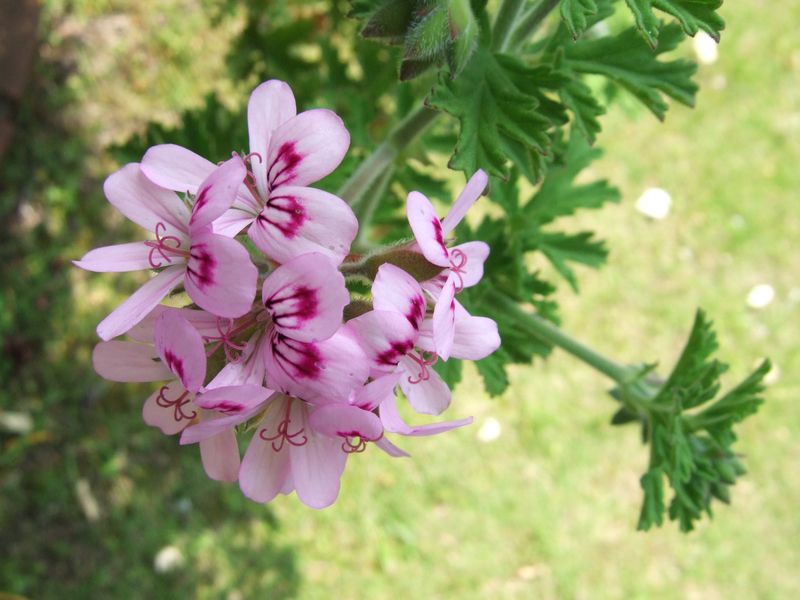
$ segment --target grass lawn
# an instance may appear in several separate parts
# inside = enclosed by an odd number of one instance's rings
[[[579,297],[562,285],[563,326],[569,332],[622,361],[658,361],[668,370],[679,352],[697,306],[703,306],[714,319],[732,384],[766,355],[777,365],[763,410],[743,427],[739,445],[750,473],[732,491],[733,502],[687,536],[673,524],[645,533],[635,531],[646,453],[634,428],[612,428],[608,422],[615,406],[605,394],[610,383],[564,353],[512,373],[513,385],[501,398],[488,399],[473,368],[455,391],[450,418],[475,415],[474,426],[436,438],[401,441],[414,458],[394,461],[374,448],[350,460],[337,505],[317,513],[292,498],[281,497],[265,508],[242,499],[237,488],[206,481],[197,455],[139,423],[137,398],[145,389],[98,382],[91,398],[21,396],[3,400],[35,416],[34,440],[5,446],[0,481],[0,590],[41,598],[385,598],[662,598],[666,599],[795,598],[800,591],[800,476],[799,408],[800,216],[794,210],[800,185],[800,50],[796,43],[800,4],[786,0],[728,3],[721,9],[727,24],[717,63],[700,67],[698,105],[694,110],[673,105],[664,124],[626,102],[609,111],[598,143],[607,151],[591,175],[609,179],[624,192],[621,204],[575,218],[575,226],[594,227],[610,244],[610,263],[598,272],[582,270]],[[110,115],[122,115],[114,136],[136,127],[156,107],[175,112],[212,87],[221,64],[214,56],[196,54],[191,39],[210,36],[211,24],[181,0],[159,0],[160,18],[122,2],[79,2],[67,23],[79,28],[96,23],[134,31],[183,22],[185,31],[174,38],[121,38],[164,56],[164,63],[127,62],[131,48],[95,32],[78,56],[77,76],[66,83],[87,104],[74,106],[88,139],[112,140],[103,130]],[[102,292],[90,291],[100,279],[74,278],[74,301],[66,310],[85,332],[109,302]],[[665,221],[650,221],[634,209],[638,194],[654,185],[669,190],[674,204]],[[153,559],[168,544],[179,549],[185,564],[171,573],[155,573]],[[762,282],[775,288],[775,301],[760,311],[746,306],[748,290]],[[75,347],[62,377],[90,377],[87,348]],[[222,49],[236,28],[235,15],[222,20],[208,43]],[[500,423],[500,436],[481,442],[477,434],[489,418]],[[110,160],[102,153],[94,151],[89,174],[100,178]],[[96,520],[86,519],[86,487],[100,506]],[[58,15],[63,4],[50,0],[45,14]],[[53,341],[52,354],[62,356],[66,348]],[[102,203],[96,189],[87,197]],[[135,78],[118,74],[132,68]]]

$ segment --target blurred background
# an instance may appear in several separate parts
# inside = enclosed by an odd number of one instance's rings
[[[133,230],[108,206],[100,187],[105,176],[156,140],[191,142],[179,136],[198,135],[211,155],[245,145],[246,125],[240,113],[253,86],[268,76],[290,78],[301,106],[327,105],[341,112],[357,144],[376,132],[360,128],[347,97],[359,87],[316,90],[317,75],[349,52],[344,2],[284,2],[192,0],[4,0],[0,2],[0,564],[0,598],[366,598],[793,598],[800,594],[800,438],[800,350],[800,215],[795,210],[800,182],[800,51],[796,30],[800,5],[790,0],[727,2],[721,12],[728,23],[719,49],[709,39],[686,43],[679,51],[698,60],[701,90],[694,111],[673,104],[664,125],[624,98],[609,109],[598,144],[607,153],[591,172],[622,188],[623,202],[574,221],[595,228],[609,242],[610,262],[602,271],[581,271],[582,295],[560,289],[563,328],[622,361],[660,361],[667,369],[680,350],[697,305],[715,318],[723,360],[731,363],[731,383],[769,354],[776,364],[762,411],[743,425],[739,446],[750,472],[733,491],[733,502],[687,536],[672,524],[648,533],[634,531],[641,498],[638,480],[648,461],[636,429],[610,428],[609,382],[558,350],[548,361],[513,371],[513,385],[501,398],[489,399],[472,367],[456,390],[450,418],[475,415],[474,426],[437,438],[404,441],[412,460],[393,460],[373,448],[349,462],[338,503],[321,513],[305,508],[293,497],[281,497],[266,507],[245,501],[236,487],[206,480],[195,448],[183,448],[140,421],[140,406],[147,389],[102,381],[90,368],[95,324],[136,285],[136,277],[87,274],[69,264],[91,247],[126,241]],[[395,77],[394,58],[374,46],[369,77]],[[206,134],[226,127],[236,131],[237,140],[217,140]],[[182,122],[196,133],[170,133]],[[325,27],[340,32],[328,40]]]

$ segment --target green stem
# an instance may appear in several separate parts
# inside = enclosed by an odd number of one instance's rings
[[[366,245],[371,222],[375,211],[380,201],[386,192],[394,172],[394,167],[390,164],[373,184],[365,195],[365,199],[354,208],[354,212],[357,218],[359,225],[359,230],[357,238],[354,244],[357,250],[363,250]]]
[[[512,32],[520,11],[524,4],[524,0],[504,0],[497,14],[492,33],[492,50],[503,52],[508,48],[510,35]]]
[[[516,48],[520,46],[534,34],[543,21],[549,14],[559,4],[560,0],[541,0],[538,5],[517,24],[510,36],[510,46]]]
[[[504,294],[495,290],[489,292],[491,302],[515,318],[520,325],[525,327],[527,331],[544,342],[562,349],[622,385],[628,384],[635,373],[632,367],[623,365],[597,352],[569,335],[549,321],[535,314],[529,313],[524,310],[513,300]]]
[[[356,170],[338,191],[338,195],[354,208],[358,206],[363,200],[365,195],[372,185],[398,156],[400,151],[431,125],[438,113],[423,106],[413,111],[392,130],[387,137]]]

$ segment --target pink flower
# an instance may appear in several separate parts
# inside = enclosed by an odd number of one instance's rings
[[[194,423],[218,418],[214,411],[226,413],[247,413],[252,406],[262,404],[270,392],[259,385],[241,385],[221,387],[205,393],[200,393],[206,374],[206,359],[203,340],[200,334],[183,316],[187,311],[167,309],[159,312],[154,322],[152,344],[114,340],[98,343],[93,354],[94,369],[106,379],[124,382],[145,382],[171,380],[148,398],[143,407],[143,418],[147,424],[158,428],[167,435],[179,433]],[[201,441],[201,457],[207,473],[212,479],[234,482],[237,478],[240,459],[233,428],[226,430],[219,428]]]
[[[441,343],[435,335],[448,335],[436,330],[436,311],[432,319],[426,319],[426,303],[423,290],[413,278],[400,268],[387,263],[380,267],[372,287],[373,305],[375,309],[348,322],[348,326],[357,334],[370,361],[373,374],[398,371],[404,375],[398,382],[416,412],[436,415],[441,414],[450,404],[451,392],[443,380],[431,367],[436,361]],[[448,357],[463,358],[483,358],[498,348],[500,343],[496,325],[491,319],[472,317],[452,299],[454,315],[458,306],[459,320],[454,318]],[[436,306],[442,303],[443,294]]]
[[[251,175],[246,184],[240,187],[232,209],[214,223],[215,231],[234,235],[249,225],[248,235],[257,247],[269,257],[280,263],[309,252],[322,253],[340,264],[347,254],[358,229],[358,223],[352,211],[345,202],[330,193],[306,186],[325,177],[339,165],[349,147],[350,137],[340,118],[330,110],[316,109],[296,114],[295,99],[289,86],[282,81],[270,80],[258,86],[251,95],[248,107]],[[213,163],[184,148],[174,145],[159,145],[148,150],[142,161],[142,169],[146,176],[159,185],[171,190],[194,193],[202,181],[214,167]]]
[[[142,175],[137,164],[128,164],[107,179],[104,188],[108,200],[128,218],[155,235],[156,239],[99,248],[88,252],[76,265],[87,270],[101,272],[116,272],[155,269],[158,273],[100,323],[96,331],[102,339],[108,340],[125,332],[138,323],[173,289],[181,283],[192,300],[205,310],[222,317],[237,317],[247,312],[254,301],[258,271],[250,260],[248,252],[241,244],[225,236],[212,233],[210,223],[229,208],[238,186],[245,176],[245,167],[240,158],[234,157],[213,170],[199,187],[191,212],[176,195],[155,185]]]
[[[427,260],[433,264],[444,268],[448,279],[454,280],[456,291],[478,284],[483,275],[483,265],[489,253],[489,245],[478,241],[464,243],[451,248],[447,244],[447,236],[456,228],[470,208],[478,199],[488,183],[488,177],[484,171],[478,170],[470,179],[462,192],[456,200],[444,220],[440,221],[431,202],[421,193],[414,191],[410,192],[407,198],[407,216],[418,246]]]

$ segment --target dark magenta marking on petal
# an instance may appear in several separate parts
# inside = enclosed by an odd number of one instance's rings
[[[295,379],[317,379],[324,365],[323,358],[315,344],[300,342],[275,332],[270,340],[271,349],[277,363],[286,374]]]
[[[177,356],[169,350],[165,350],[164,355],[165,360],[168,367],[172,372],[176,374],[182,382],[184,378],[183,360]]]
[[[444,249],[445,253],[447,253],[446,244],[445,244],[443,231],[441,223],[438,218],[434,216],[431,221],[434,231],[434,235],[437,243]]]
[[[193,282],[198,288],[203,289],[214,284],[215,280],[214,276],[217,264],[216,260],[208,250],[205,244],[192,244],[190,251],[190,259],[187,264],[187,276],[191,278]]]
[[[280,147],[274,161],[270,166],[267,174],[270,188],[275,188],[288,182],[294,178],[297,165],[301,162],[303,156],[298,153],[294,142],[284,142]],[[276,169],[279,164],[280,166]]]
[[[226,400],[222,400],[210,408],[221,412],[228,413],[236,413],[241,412],[243,406],[239,403],[231,401]]]
[[[208,201],[208,196],[210,187],[208,186],[201,189],[198,194],[192,211],[193,215],[203,207]]]
[[[411,322],[415,329],[418,329],[424,317],[425,305],[425,301],[423,297],[419,295],[416,295],[411,298],[411,306],[409,307],[409,311],[406,315],[407,319]]]
[[[288,286],[266,299],[265,306],[271,314],[273,321],[279,326],[291,328],[298,328],[305,322],[318,315],[319,301],[316,290],[303,286],[294,287]],[[293,324],[290,319],[296,320]],[[287,292],[282,295],[281,292]]]
[[[263,228],[268,224],[280,231],[283,236],[289,239],[294,239],[307,219],[303,205],[295,197],[289,196],[275,196],[269,198],[265,208],[259,215],[257,220]],[[282,213],[282,220],[276,220],[267,217],[267,208]]]
[[[376,359],[378,363],[391,366],[396,366],[401,358],[407,354],[413,349],[414,345],[413,340],[404,340],[400,341],[395,341],[391,342],[390,348],[379,354]]]

